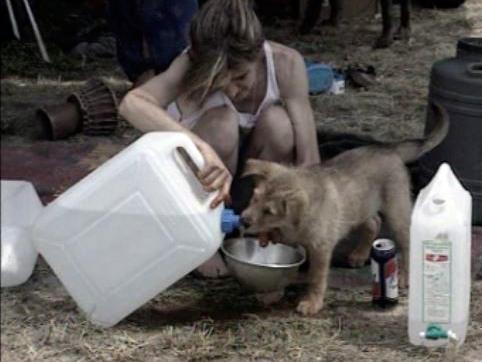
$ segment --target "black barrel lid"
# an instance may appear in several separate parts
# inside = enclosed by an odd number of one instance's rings
[[[462,58],[468,57],[469,58],[482,61],[482,37],[466,37],[458,40],[457,45],[457,57]]]

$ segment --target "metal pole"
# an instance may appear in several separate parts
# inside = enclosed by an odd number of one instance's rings
[[[20,40],[20,34],[18,28],[17,23],[14,12],[12,7],[11,0],[6,0],[6,3],[10,20],[11,22],[13,32],[15,37],[19,40]]]
[[[27,13],[33,29],[42,57],[43,58],[45,62],[50,63],[50,59],[49,57],[39,30],[33,14],[29,4],[28,0],[23,0]]]

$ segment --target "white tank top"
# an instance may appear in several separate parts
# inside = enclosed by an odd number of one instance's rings
[[[172,102],[167,109],[168,114],[188,129],[192,129],[203,114],[208,110],[217,107],[227,105],[238,114],[238,121],[240,126],[244,128],[253,128],[260,114],[268,107],[279,102],[280,100],[280,94],[276,77],[276,73],[274,64],[272,48],[269,42],[265,41],[263,47],[265,54],[267,74],[267,85],[265,95],[255,114],[239,112],[226,94],[222,91],[218,91],[210,95],[199,110],[186,117],[181,119],[181,114],[175,102]]]

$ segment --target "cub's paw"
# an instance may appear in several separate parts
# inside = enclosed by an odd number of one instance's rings
[[[284,290],[279,290],[281,291],[276,291],[268,293],[258,293],[256,294],[256,298],[262,305],[266,307],[279,302],[283,297],[284,295]]]
[[[305,316],[309,315],[313,315],[317,313],[322,309],[323,305],[323,301],[311,299],[312,298],[308,298],[301,301],[300,301],[296,309],[297,311],[298,312]]]
[[[367,253],[355,250],[349,254],[347,259],[348,265],[352,268],[359,268],[364,266],[367,260],[369,255],[367,255]]]

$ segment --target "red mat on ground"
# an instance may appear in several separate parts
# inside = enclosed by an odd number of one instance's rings
[[[24,180],[32,182],[40,197],[44,203],[48,203],[66,189],[78,181],[119,150],[121,146],[99,145],[98,140],[81,143],[41,142],[29,145],[1,145],[1,179]]]

